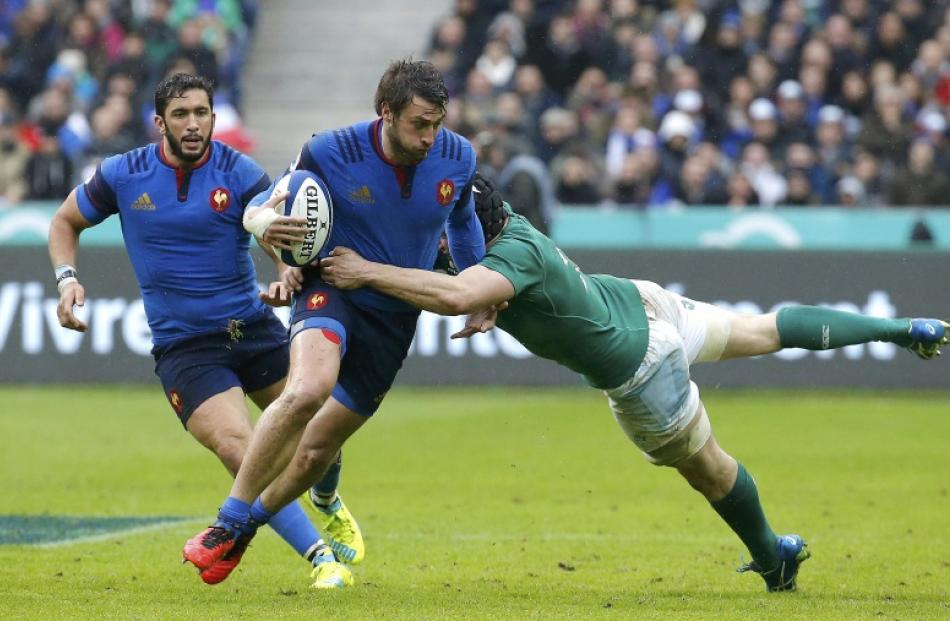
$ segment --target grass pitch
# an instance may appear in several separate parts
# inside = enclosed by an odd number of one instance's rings
[[[181,544],[211,519],[230,484],[223,468],[181,429],[157,386],[138,388],[1,388],[0,514],[134,518],[181,516],[185,521],[89,540],[49,545],[0,545],[0,617],[7,619],[772,619],[950,619],[950,449],[950,394],[725,392],[706,389],[704,395],[719,442],[753,472],[771,522],[778,532],[799,532],[815,555],[803,566],[797,594],[766,594],[759,576],[735,573],[745,549],[708,506],[675,472],[648,465],[613,423],[603,398],[594,390],[395,390],[376,417],[345,448],[342,492],[367,536],[367,560],[355,568],[357,586],[344,592],[309,591],[307,568],[271,531],[260,534],[235,575],[216,588],[201,584],[192,567],[179,565]]]

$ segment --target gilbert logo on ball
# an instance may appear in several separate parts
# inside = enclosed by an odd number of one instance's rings
[[[304,170],[297,170],[281,178],[275,186],[273,193],[288,192],[289,196],[281,203],[275,204],[275,209],[280,215],[306,218],[306,232],[304,242],[293,244],[291,250],[280,250],[280,257],[283,262],[292,266],[304,266],[316,260],[326,245],[332,230],[333,208],[329,189],[324,181],[312,172]]]

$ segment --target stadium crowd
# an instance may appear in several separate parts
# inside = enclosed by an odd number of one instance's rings
[[[179,71],[198,73],[219,85],[215,106],[218,117],[216,138],[246,151],[253,146],[240,124],[240,73],[257,12],[257,0],[8,0],[0,3],[0,206],[31,200],[61,200],[105,157],[157,139],[152,121],[154,85],[164,76]]]
[[[455,0],[453,10],[435,23],[425,55],[443,71],[452,96],[446,124],[474,140],[483,168],[543,231],[554,204],[615,205],[624,208],[719,205],[734,207],[788,205],[920,206],[945,204],[949,188],[948,112],[950,108],[950,0]],[[0,3],[0,206],[32,199],[60,199],[104,157],[154,139],[149,95],[156,81],[174,71],[192,71],[216,81],[217,138],[247,152],[254,146],[240,122],[240,73],[258,8],[258,0],[10,0]]]
[[[453,11],[434,24],[427,55],[445,74],[453,97],[447,123],[477,144],[484,169],[491,169],[507,195],[538,224],[552,204],[610,204],[633,208],[716,205],[747,206],[802,205],[943,205],[948,195],[947,113],[950,108],[950,3],[946,0],[541,0],[456,0]]]

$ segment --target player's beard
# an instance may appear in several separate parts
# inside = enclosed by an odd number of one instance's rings
[[[199,161],[204,156],[208,149],[210,142],[209,137],[202,137],[202,148],[196,153],[188,153],[184,152],[181,141],[177,139],[168,131],[165,135],[168,141],[170,150],[176,158],[183,162],[193,163]]]
[[[393,151],[394,159],[397,163],[405,165],[414,164],[419,162],[427,156],[428,150],[419,150],[407,146],[402,142],[394,125],[390,124],[385,128],[389,142],[390,147]]]

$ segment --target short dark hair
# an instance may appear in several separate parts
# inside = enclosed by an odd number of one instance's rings
[[[501,233],[507,220],[508,215],[504,207],[503,197],[492,181],[482,176],[480,172],[476,172],[473,181],[475,211],[482,228],[486,245]]]
[[[208,96],[209,104],[213,110],[213,103],[214,89],[210,81],[203,77],[184,73],[176,73],[160,82],[156,89],[154,97],[155,110],[157,115],[163,117],[168,104],[171,99],[182,97],[186,91],[197,89],[203,90]]]
[[[410,104],[415,95],[444,110],[448,102],[448,93],[441,74],[430,61],[414,61],[411,57],[392,62],[381,77],[375,95],[375,109],[378,115],[382,115],[382,104],[387,102],[393,114],[397,114]]]

